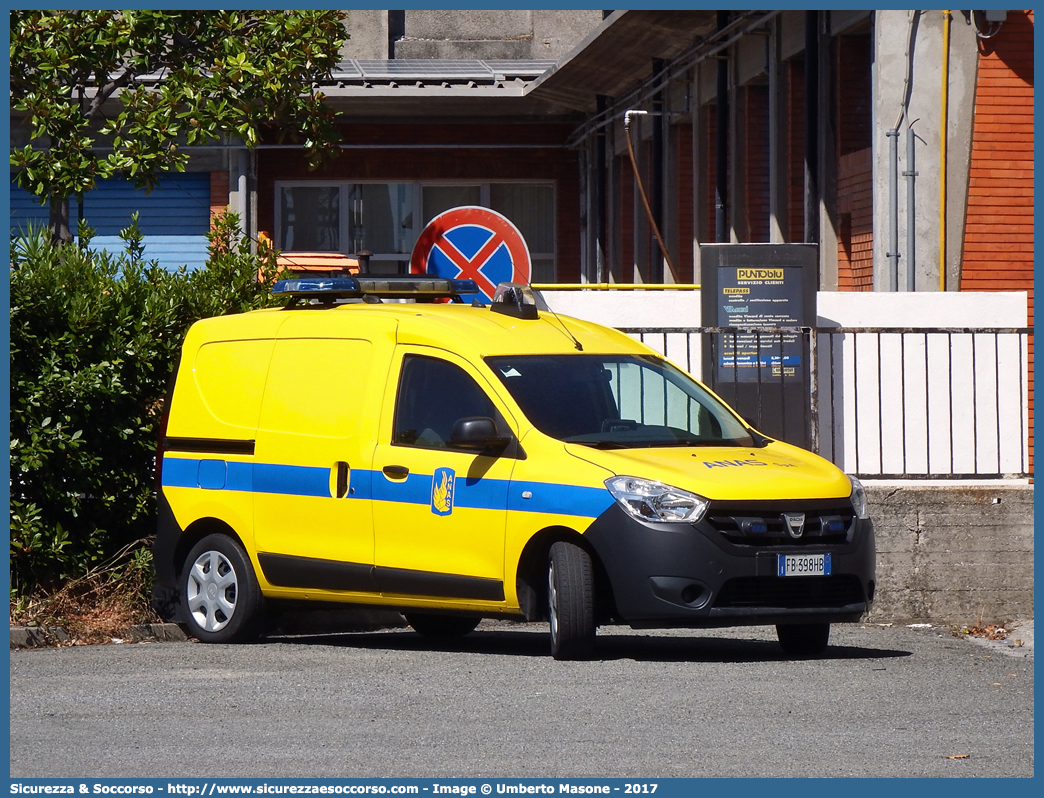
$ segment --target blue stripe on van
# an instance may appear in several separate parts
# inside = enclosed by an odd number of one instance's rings
[[[194,488],[199,487],[198,480],[198,475],[200,460],[164,457],[162,467],[162,486],[167,487],[183,487]]]
[[[176,487],[220,489],[215,479],[218,467],[212,463],[222,463],[226,466],[224,490],[330,498],[330,468],[164,457],[161,483],[166,487]],[[544,513],[596,518],[611,506],[614,500],[606,489],[544,482],[511,482],[507,480],[485,479],[472,480],[459,475],[455,484],[454,507],[474,509],[495,509],[506,506],[508,511]],[[350,473],[350,491],[347,498],[425,505],[430,504],[432,474],[411,474],[404,480],[392,482],[379,471],[353,469]],[[523,498],[523,493],[530,493],[529,498]]]
[[[613,504],[614,500],[607,489],[553,483],[531,482],[515,482],[512,486],[508,504],[509,511],[546,513],[590,517],[598,517]],[[529,492],[531,498],[523,498],[523,494]]]
[[[254,463],[253,468],[253,488],[254,492],[287,495],[325,497],[330,498],[330,468]]]
[[[371,499],[381,501],[428,505],[431,498],[431,487],[432,475],[410,474],[404,479],[393,481],[384,476],[381,471],[368,471],[371,482]],[[354,475],[359,472],[352,471],[354,483]]]

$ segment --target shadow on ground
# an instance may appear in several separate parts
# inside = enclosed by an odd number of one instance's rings
[[[268,637],[262,642],[299,645],[318,645],[412,652],[449,652],[491,655],[550,657],[546,630],[478,630],[463,638],[441,640],[421,636],[409,629],[392,631]],[[785,661],[796,659],[784,654],[776,641],[703,636],[682,637],[615,633],[598,636],[595,659],[676,662],[734,663]],[[912,656],[910,651],[832,644],[818,660],[866,660],[889,659]]]

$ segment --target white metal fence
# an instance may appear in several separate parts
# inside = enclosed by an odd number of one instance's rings
[[[1032,343],[1032,328],[858,328],[824,327],[757,331],[778,341],[776,333],[801,331],[812,353],[809,404],[813,449],[851,474],[882,478],[1024,478],[1030,476],[1029,419],[1029,354]],[[747,331],[740,328],[621,328],[699,378],[702,371],[702,335]]]

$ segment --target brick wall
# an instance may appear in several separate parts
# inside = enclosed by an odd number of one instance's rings
[[[548,144],[547,148],[521,149],[500,148],[402,149],[342,150],[339,156],[320,171],[309,171],[301,153],[284,150],[259,150],[258,155],[258,229],[271,232],[275,229],[274,190],[276,180],[309,180],[446,181],[479,182],[502,180],[545,180],[556,185],[557,281],[576,282],[580,280],[580,256],[579,167],[576,152],[561,146],[573,129],[567,125],[542,125],[450,124],[436,125],[387,124],[383,125],[354,125],[343,130],[345,143],[370,144],[443,144],[453,146],[472,144]]]
[[[839,36],[836,42],[835,125],[837,138],[838,291],[873,291],[873,186],[871,136],[872,126],[872,75],[871,42],[869,35]]]
[[[628,156],[621,156],[618,160],[618,178],[617,195],[620,201],[619,230],[619,246],[620,262],[619,266],[620,282],[625,283],[634,282],[635,266],[635,204],[637,197],[632,168]]]
[[[804,121],[805,110],[804,93],[804,62],[800,57],[786,61],[787,145],[787,179],[788,183],[787,196],[788,210],[784,235],[789,243],[799,243],[804,241]]]
[[[210,215],[211,219],[218,215],[227,209],[229,201],[229,194],[230,188],[229,175],[227,171],[210,172]]]
[[[837,175],[838,247],[838,291],[873,291],[873,210],[872,151],[870,147],[838,157]]]
[[[1010,11],[998,35],[980,42],[967,213],[960,290],[965,291],[1027,290],[1029,323],[1033,325],[1034,203],[1034,100],[1033,81],[1034,11]],[[1032,470],[1033,431],[1033,351],[1031,338],[1029,361],[1029,437]]]
[[[745,223],[740,230],[741,240],[745,243],[769,242],[770,199],[769,186],[769,95],[767,85],[750,85],[742,89],[744,129],[743,134],[744,158],[744,191]]]
[[[675,264],[677,282],[688,283],[694,280],[694,271],[693,243],[696,235],[695,226],[695,211],[693,200],[693,179],[692,124],[685,124],[672,127],[672,148],[676,155],[677,173],[677,195],[671,200],[677,204],[677,231],[676,246],[677,256]]]

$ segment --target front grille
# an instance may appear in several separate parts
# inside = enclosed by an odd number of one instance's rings
[[[727,581],[720,592],[713,606],[720,608],[742,608],[747,607],[792,609],[801,608],[838,608],[863,602],[865,598],[858,578],[852,575],[817,577],[772,577],[764,576],[735,578]]]
[[[818,509],[796,509],[782,508],[776,509],[733,507],[713,507],[707,517],[707,522],[731,542],[740,545],[758,546],[843,544],[850,541],[854,530],[855,518],[852,508],[843,506]],[[790,533],[784,513],[804,513],[804,521],[800,535],[796,537]]]

